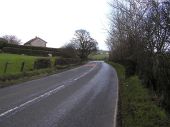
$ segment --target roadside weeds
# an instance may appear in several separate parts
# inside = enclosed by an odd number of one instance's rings
[[[119,79],[119,94],[117,123],[117,127],[170,127],[170,120],[168,117],[168,116],[164,110],[156,105],[151,99],[148,89],[144,88],[141,82],[137,76],[132,76],[126,79],[125,78],[125,69],[122,65],[115,63],[111,62],[107,62],[110,64],[116,69]]]

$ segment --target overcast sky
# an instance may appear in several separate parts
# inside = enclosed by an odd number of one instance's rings
[[[78,29],[85,29],[90,33],[92,37],[98,41],[100,49],[107,49],[105,43],[106,36],[107,34],[105,29],[108,27],[108,16],[110,9],[109,10],[108,0],[0,0],[1,5],[0,10],[0,17],[1,15],[0,24],[0,36],[7,35],[16,35],[24,43],[33,38],[37,36],[43,39],[48,42],[47,47],[59,47],[70,41],[74,34],[74,31]]]

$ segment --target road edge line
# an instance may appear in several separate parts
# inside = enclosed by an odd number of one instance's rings
[[[115,72],[116,72],[117,86],[117,92],[115,93],[117,93],[116,97],[117,95],[116,102],[114,113],[114,122],[113,127],[116,127],[117,125],[117,120],[118,108],[119,94],[119,82],[116,70]],[[115,70],[115,69],[114,68],[114,70]]]

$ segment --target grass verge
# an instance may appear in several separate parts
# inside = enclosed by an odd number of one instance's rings
[[[133,76],[128,78],[129,79],[125,79],[125,70],[123,66],[116,63],[109,62],[117,71],[117,72],[119,79],[119,95],[119,103],[118,122],[118,126],[121,127],[170,127],[170,124],[169,119],[167,115],[164,110],[159,107],[155,104],[153,102],[151,99],[151,97],[148,90],[142,86],[141,82],[137,76]]]
[[[34,56],[20,55],[12,54],[0,53],[0,76],[9,75],[17,74],[21,72],[22,63],[24,62],[25,63],[24,65],[24,69],[22,69],[26,72],[29,71],[27,72],[34,70],[34,63],[36,59],[41,58],[49,58],[47,57],[38,57]],[[51,57],[50,59],[51,59],[52,66],[54,66],[55,61],[55,57]],[[8,63],[6,71],[5,70],[6,63]]]
[[[67,70],[70,69],[77,67],[83,64],[85,64],[85,62],[77,64],[64,65],[62,66],[59,65],[55,67],[51,68],[37,70],[24,72],[20,73],[11,74],[0,76],[0,88],[7,87],[7,86],[16,85],[16,84],[31,80],[37,79],[40,78],[54,74],[56,74]]]
[[[26,71],[33,70],[33,66],[34,62],[37,58],[38,57],[30,56],[23,55],[9,54],[1,53],[0,56],[0,75],[4,75],[4,70],[6,62],[10,63],[8,65],[8,67],[5,74],[13,74],[19,72],[20,72],[22,62],[25,62],[25,66],[24,70]]]

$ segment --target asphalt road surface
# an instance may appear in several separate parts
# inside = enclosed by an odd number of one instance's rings
[[[77,68],[73,69],[57,74],[46,77],[39,79],[27,82],[13,86],[0,89],[0,127],[115,127],[115,119],[117,107],[118,89],[118,81],[116,73],[114,69],[109,65],[103,62],[95,62],[90,62],[84,65]]]

